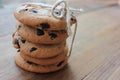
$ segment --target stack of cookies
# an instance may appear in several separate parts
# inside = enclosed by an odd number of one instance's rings
[[[16,49],[18,49],[17,52],[18,52],[15,56],[15,61],[17,65],[25,70],[33,72],[44,73],[46,73],[56,71],[62,69],[67,63],[68,58],[67,56],[68,52],[68,48],[66,44],[66,40],[68,36],[66,18],[64,17],[60,19],[54,17],[51,13],[51,8],[47,7],[46,5],[34,3],[28,3],[30,4],[25,4],[17,8],[14,13],[15,17],[17,21],[16,30],[14,34],[13,32],[13,44]],[[76,20],[72,17],[70,23],[71,25],[75,23]],[[54,12],[54,14],[59,16],[60,14],[58,10],[56,9]]]

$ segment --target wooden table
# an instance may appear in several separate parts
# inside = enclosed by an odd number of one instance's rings
[[[73,48],[72,55],[69,60],[69,64],[63,69],[60,71],[52,73],[46,74],[41,74],[33,73],[25,71],[15,65],[14,61],[14,55],[16,54],[16,50],[13,48],[12,43],[12,38],[11,36],[15,29],[15,21],[13,15],[13,11],[16,6],[19,3],[14,3],[15,5],[11,5],[11,4],[7,6],[3,9],[0,9],[0,80],[120,80],[120,31],[120,6],[116,5],[108,6],[108,5],[115,4],[114,0],[110,0],[114,2],[105,4],[104,0],[101,4],[102,6],[98,6],[97,9],[90,8],[86,8],[87,10],[85,13],[78,16],[78,28],[74,46]],[[103,2],[107,7],[102,7]],[[95,0],[90,0],[93,1]]]

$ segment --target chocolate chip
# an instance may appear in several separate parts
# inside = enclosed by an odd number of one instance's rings
[[[39,13],[35,10],[32,10],[33,13]]]
[[[71,22],[72,21],[75,19],[71,18]]]
[[[15,38],[14,44],[19,44],[18,40],[16,39]]]
[[[33,46],[30,50],[30,52],[32,52],[38,49],[34,47]]]
[[[21,39],[21,42],[24,43],[27,41],[25,39]]]
[[[30,65],[39,65],[34,63],[33,62],[28,61],[26,62]]]
[[[20,13],[26,11],[28,11],[28,9],[23,9],[18,12]]]
[[[18,30],[23,26],[19,25],[18,25]]]
[[[71,17],[71,21],[77,22],[76,21],[76,19],[72,18]]]
[[[24,9],[24,11],[27,11],[29,9]]]
[[[35,64],[29,61],[26,62],[31,65],[33,64]]]
[[[20,52],[20,49],[18,49],[17,52]]]
[[[40,36],[44,35],[44,31],[40,29],[37,29],[37,35]]]
[[[54,33],[50,33],[49,36],[50,36],[52,40],[56,38],[58,36]]]
[[[42,23],[41,22],[40,27],[42,27],[42,29],[50,28],[50,25],[47,23]]]
[[[16,38],[15,41],[12,43],[18,46],[20,48],[19,42]]]
[[[15,33],[13,33],[12,36],[13,38],[15,35]]]
[[[57,66],[58,67],[59,67],[65,62],[63,61],[62,61],[58,63]]]

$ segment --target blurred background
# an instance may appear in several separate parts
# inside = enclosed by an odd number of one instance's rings
[[[22,3],[31,2],[39,2],[51,4],[53,4],[58,0],[0,0],[0,36],[2,36],[6,35],[10,33],[14,33],[13,32],[15,28],[15,20],[13,14],[14,11],[16,7],[22,4]],[[70,6],[70,7],[77,8],[82,10],[81,14],[82,16],[82,13],[90,12],[91,11],[100,9],[106,7],[113,6],[118,4],[118,0],[66,0],[69,2]]]

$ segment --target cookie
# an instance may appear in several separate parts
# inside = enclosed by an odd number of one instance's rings
[[[42,73],[47,73],[57,71],[63,68],[67,63],[67,59],[64,60],[58,63],[50,65],[45,65],[47,66],[43,65],[45,66],[40,65],[27,61],[24,60],[20,55],[21,54],[16,54],[15,57],[15,61],[18,66],[23,69],[31,72]]]
[[[66,20],[67,19],[57,19],[52,16],[50,12],[51,12],[51,9],[47,7],[43,4],[33,3],[35,4],[30,3],[29,4],[25,4],[19,7],[15,10],[14,14],[17,20],[24,24],[34,27],[38,28],[39,27],[51,30],[61,30],[65,29],[67,25]],[[61,15],[60,11],[59,10],[55,10],[54,13],[59,16]],[[73,21],[73,16],[71,16],[70,24],[72,25],[73,24],[77,22],[75,21]]]
[[[66,42],[65,41],[61,43],[57,44],[34,44],[27,41],[23,39],[21,40],[20,41],[20,48],[21,46],[20,50],[22,54],[23,53],[29,56],[36,58],[46,58],[55,56],[59,54],[63,51],[64,51],[65,46]]]
[[[33,43],[48,44],[53,44],[60,43],[64,41],[65,41],[68,36],[67,31],[65,30],[49,30],[51,31],[39,29],[31,27],[25,26],[27,25],[20,24],[16,27],[18,27],[17,31],[19,35],[28,41],[32,42]]]
[[[14,16],[15,16],[17,20],[26,25],[33,26],[31,27],[35,27],[39,28],[37,27],[45,28],[51,30],[61,30],[66,29],[67,23],[66,24],[66,19],[58,19],[54,18],[51,14],[51,9],[44,6],[45,5],[38,4],[40,5],[36,4],[28,3],[30,4],[25,4],[17,8],[14,12]],[[55,11],[56,16],[57,15],[60,15],[59,11]]]
[[[12,41],[14,48],[19,49],[20,47],[19,42],[19,38],[18,40],[19,36],[17,32],[14,32],[12,36],[13,40],[12,38]]]
[[[67,49],[63,51],[63,52],[56,56],[49,58],[34,58],[23,53],[20,53],[21,57],[25,60],[31,62],[42,65],[48,65],[57,63],[63,61],[66,57],[67,59],[67,55],[68,51]]]
[[[20,51],[26,55],[31,56],[34,58],[45,58],[52,57],[57,55],[63,51],[64,51],[65,45],[66,47],[66,41],[62,42],[58,44],[35,44],[25,40],[25,39],[20,36],[19,35],[16,31],[14,34],[15,39],[16,37],[17,39],[19,44],[20,50]]]

